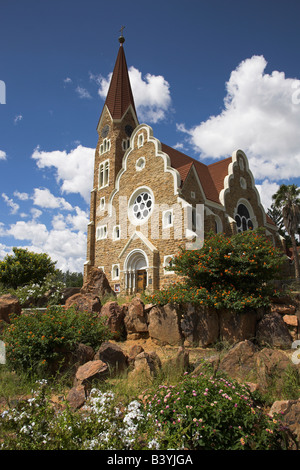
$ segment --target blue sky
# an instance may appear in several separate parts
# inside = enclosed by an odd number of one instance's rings
[[[82,271],[86,253],[86,226],[89,220],[89,196],[91,188],[94,152],[97,142],[96,126],[104,104],[104,98],[119,48],[118,38],[120,29],[124,24],[125,52],[140,121],[152,126],[156,138],[207,164],[230,155],[239,147],[246,152],[265,208],[270,205],[272,195],[282,182],[300,185],[300,3],[296,0],[239,0],[165,0],[146,2],[113,0],[109,2],[90,0],[1,0],[0,9],[1,24],[0,35],[0,240],[0,260],[15,246],[23,246],[35,251],[49,253],[61,270]]]

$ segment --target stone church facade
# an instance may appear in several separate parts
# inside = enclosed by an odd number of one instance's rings
[[[139,124],[131,88],[123,44],[125,39],[121,35],[119,50],[106,100],[97,127],[99,137],[95,153],[93,188],[91,192],[90,217],[87,239],[87,259],[84,269],[85,279],[91,267],[102,268],[114,290],[121,293],[152,292],[177,280],[175,274],[165,269],[182,246],[188,249],[199,248],[207,231],[223,232],[229,236],[241,231],[263,226],[275,245],[280,245],[276,227],[264,211],[245,153],[240,150],[234,151],[232,156],[210,165],[206,165],[160,142],[153,134],[152,128],[146,124]]]

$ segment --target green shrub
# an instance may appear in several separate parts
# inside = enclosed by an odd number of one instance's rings
[[[4,330],[3,335],[3,339],[6,345],[6,357],[8,365],[15,370],[25,371],[29,370],[38,373],[46,372],[49,366],[54,363],[64,359],[65,354],[73,351],[78,343],[83,343],[94,348],[98,347],[103,341],[109,337],[109,332],[102,319],[99,319],[96,314],[85,312],[78,312],[71,308],[67,310],[61,306],[53,306],[44,311],[35,311],[12,318],[10,323]]]
[[[6,287],[16,289],[17,287],[32,283],[40,283],[45,278],[47,274],[55,274],[55,262],[52,262],[49,256],[44,253],[37,253],[31,252],[26,249],[13,247],[13,255],[7,255],[2,262],[0,260],[0,282]]]
[[[247,387],[234,381],[229,381],[221,377],[212,377],[201,372],[200,376],[187,375],[182,382],[174,386],[161,385],[156,393],[147,397],[147,405],[146,412],[155,419],[158,430],[158,435],[168,436],[168,441],[173,440],[172,436],[176,437],[178,448],[186,448],[196,450],[237,450],[241,449],[254,450],[273,450],[283,448],[285,444],[285,435],[280,421],[265,414],[261,408],[256,405]],[[180,435],[180,442],[177,441]]]
[[[34,306],[38,305],[38,302],[44,300],[42,299],[47,299],[46,305],[56,305],[60,304],[63,296],[63,292],[66,287],[64,283],[58,280],[55,275],[51,274],[47,274],[43,280],[37,283],[33,282],[27,285],[16,288],[12,293],[18,297],[21,306],[25,305]]]
[[[200,250],[182,250],[180,254],[173,258],[171,270],[182,276],[182,282],[177,283],[148,297],[148,301],[164,304],[169,302],[182,303],[188,302],[212,306],[218,309],[223,308],[231,308],[237,310],[252,307],[257,307],[268,305],[270,296],[277,295],[270,282],[278,276],[279,268],[283,260],[283,254],[271,244],[261,230],[243,232],[231,237],[227,237],[223,234],[209,234]]]

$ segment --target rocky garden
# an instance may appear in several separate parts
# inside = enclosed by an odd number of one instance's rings
[[[259,233],[249,233],[230,240],[214,236],[198,252],[183,252],[175,259],[172,269],[182,275],[183,281],[151,296],[116,297],[102,271],[95,268],[90,270],[89,277],[81,287],[60,291],[60,303],[41,307],[29,307],[11,291],[0,296],[0,314],[1,340],[5,347],[5,360],[0,366],[0,445],[1,449],[68,450],[78,449],[155,450],[173,449],[184,450],[298,450],[300,443],[300,369],[299,346],[300,294],[297,288],[283,291],[275,287],[273,280],[282,257]]]

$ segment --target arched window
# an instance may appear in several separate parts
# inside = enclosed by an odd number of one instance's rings
[[[253,220],[252,222],[251,217],[248,209],[244,204],[240,203],[237,208],[237,212],[236,213],[235,218],[237,229],[238,232],[242,232],[248,230],[252,230],[254,227]]]
[[[120,272],[120,268],[118,264],[112,266],[112,279],[115,280],[119,279]]]

